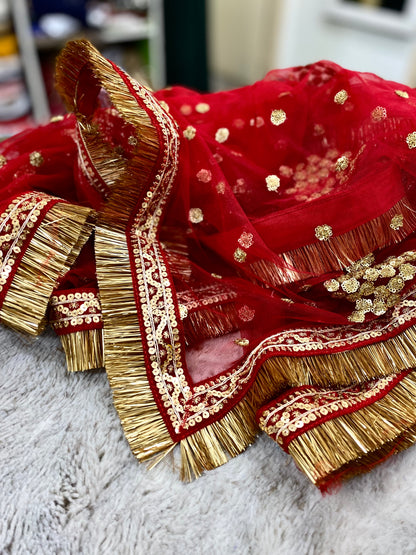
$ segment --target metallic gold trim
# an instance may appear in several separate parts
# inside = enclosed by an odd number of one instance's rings
[[[66,356],[67,368],[69,372],[76,372],[102,368],[104,367],[103,346],[103,333],[102,329],[90,329],[73,332],[59,336]]]
[[[46,214],[36,231],[20,263],[3,303],[0,313],[0,319],[3,323],[16,329],[34,335],[39,334],[45,326],[46,320],[45,315],[50,297],[58,279],[69,270],[92,231],[93,227],[93,210],[58,201]]]
[[[368,470],[389,455],[407,447],[416,440],[416,374],[412,371],[386,395],[372,404],[352,413],[329,420],[297,437],[289,445],[288,450],[298,466],[312,482],[319,486],[324,486],[327,482],[350,477],[354,474]]]

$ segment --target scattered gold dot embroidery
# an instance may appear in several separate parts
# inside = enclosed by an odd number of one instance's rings
[[[348,157],[344,155],[338,158],[335,164],[335,169],[337,172],[346,170],[347,169],[349,165],[349,161]]]
[[[44,160],[42,156],[39,151],[35,151],[31,153],[29,159],[30,160],[30,164],[35,167],[40,167],[44,162]]]
[[[399,230],[402,226],[403,228],[404,218],[402,214],[398,214],[394,216],[393,217],[391,221],[390,226],[393,230]]]
[[[224,194],[225,192],[225,183],[221,181],[216,185],[216,189],[219,194]]]
[[[400,97],[407,99],[409,98],[409,95],[407,91],[399,90],[395,90],[395,94],[399,96]]]
[[[7,160],[5,156],[4,155],[0,155],[0,168],[4,166],[7,162]]]
[[[286,116],[287,118],[285,111],[281,109],[276,109],[272,111],[271,116],[271,120],[272,124],[278,126],[282,124],[286,121]]]
[[[266,177],[265,182],[266,180],[267,189],[272,192],[273,192],[277,191],[280,186],[280,178],[276,175],[273,174]]]
[[[198,103],[195,108],[195,109],[197,112],[202,114],[207,112],[211,109],[210,108],[209,104],[205,103]]]
[[[189,211],[189,219],[193,224],[197,224],[203,221],[204,218],[203,214],[203,210],[202,212],[201,208],[191,208]]]
[[[238,310],[239,318],[243,321],[247,322],[252,321],[255,315],[255,310],[246,305],[244,305]]]
[[[241,263],[245,262],[247,255],[247,254],[245,251],[238,247],[235,251],[233,257],[234,255],[234,259],[238,262]]]
[[[216,132],[215,136],[215,140],[220,143],[224,143],[229,137],[230,132],[229,131],[227,128],[219,128]]]
[[[182,304],[179,304],[179,312],[181,320],[184,320],[188,315],[188,310],[186,306]]]
[[[185,139],[191,140],[195,137],[196,133],[196,129],[192,126],[190,125],[183,131],[183,135]]]
[[[416,148],[416,131],[413,132],[408,134],[406,138],[406,141],[409,148],[410,149]]]
[[[138,142],[137,138],[134,136],[132,135],[128,137],[128,144],[132,146],[136,146]]]
[[[190,105],[186,104],[185,104],[180,107],[181,114],[182,113],[184,115],[190,115],[192,112],[192,107]]]
[[[334,98],[334,102],[337,104],[343,105],[346,101],[348,98],[348,94],[346,90],[344,89],[342,89],[335,94]]]
[[[264,124],[265,123],[263,118],[261,116],[257,116],[254,118],[250,119],[250,126],[258,128],[262,127]]]
[[[197,177],[199,181],[203,183],[207,183],[211,181],[212,177],[212,175],[210,171],[206,169],[202,169],[197,173]]]
[[[50,118],[50,120],[51,123],[54,123],[62,121],[64,118],[64,116],[62,115],[57,115]]]
[[[248,346],[249,344],[249,340],[246,338],[241,338],[234,340],[234,343],[240,346]]]
[[[254,240],[253,233],[243,232],[240,237],[239,236],[238,242],[242,247],[247,249],[251,247],[253,244]]]
[[[321,241],[325,241],[329,239],[333,234],[333,231],[331,226],[327,224],[322,224],[324,225],[320,225],[315,228],[315,237]]]
[[[381,121],[387,117],[387,109],[381,106],[377,106],[371,113],[372,120],[376,122],[377,122]]]

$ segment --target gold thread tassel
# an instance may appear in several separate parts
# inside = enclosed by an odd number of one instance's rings
[[[103,349],[103,334],[102,329],[90,329],[64,334],[59,336],[66,356],[67,368],[69,372],[75,372],[84,371],[102,368],[104,366]]]
[[[3,303],[0,313],[0,320],[5,324],[16,329],[36,336],[44,329],[46,322],[45,316],[49,300],[58,279],[67,272],[75,260],[84,244],[93,231],[94,212],[90,209],[65,203],[58,202],[46,214],[32,238],[20,263]]]
[[[357,474],[371,470],[373,466],[384,460],[389,456],[410,446],[416,439],[416,374],[411,372],[382,398],[367,406],[349,414],[345,414],[327,421],[295,438],[289,444],[288,451],[299,467],[313,483],[324,489],[336,482],[347,479]]]

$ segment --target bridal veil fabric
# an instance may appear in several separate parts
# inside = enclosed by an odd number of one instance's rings
[[[70,372],[105,368],[124,433],[136,458],[158,462],[176,447],[180,450],[182,478],[189,480],[241,453],[262,430],[292,457],[297,465],[321,490],[361,472],[414,443],[416,436],[416,96],[412,89],[371,75],[345,70],[330,61],[270,72],[263,80],[238,90],[204,95],[177,86],[152,93],[102,56],[85,40],[67,44],[57,61],[57,86],[70,113],[36,129],[26,131],[0,144],[0,320],[4,324],[36,336],[49,322],[61,339]]]

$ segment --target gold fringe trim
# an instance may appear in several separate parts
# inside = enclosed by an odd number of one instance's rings
[[[413,372],[396,385],[387,395],[370,405],[350,414],[345,414],[323,423],[299,436],[289,444],[288,451],[298,466],[315,485],[323,485],[328,481],[332,481],[338,476],[341,480],[354,474],[365,471],[384,459],[392,452],[405,448],[415,441],[416,409],[416,377]]]
[[[101,368],[104,366],[103,351],[103,334],[102,329],[90,329],[64,334],[59,336],[65,353],[68,371],[73,372],[83,371]]]
[[[92,210],[58,201],[46,214],[36,231],[20,263],[3,303],[0,313],[0,320],[5,324],[16,329],[36,336],[44,329],[46,322],[46,312],[49,300],[58,279],[66,273],[72,265],[93,229],[94,214]]]
[[[406,199],[402,199],[386,212],[378,217],[355,228],[341,235],[332,237],[328,240],[309,244],[280,255],[284,264],[280,267],[268,261],[262,260],[251,265],[251,269],[256,276],[275,286],[325,274],[331,272],[343,270],[357,260],[370,253],[401,241],[416,229],[416,213],[408,207]],[[392,218],[399,214],[404,216],[403,226],[397,230],[393,230],[390,226]]]
[[[121,77],[107,60],[86,40],[70,41],[57,58],[56,73],[56,86],[69,110],[75,112],[80,125],[80,132],[95,168],[109,187],[117,190],[117,197],[106,209],[105,222],[110,221],[120,229],[125,225],[137,198],[137,194],[150,177],[159,153],[159,141],[158,134],[147,112],[136,100]],[[101,137],[94,124],[94,113],[83,114],[83,106],[79,105],[86,86],[92,87],[95,82],[97,96],[101,87],[106,90],[113,104],[125,122],[134,126],[137,140],[136,153],[131,159],[125,159],[105,144],[105,137]],[[144,90],[137,85],[138,90]]]
[[[254,440],[259,431],[258,427],[255,421],[255,410],[249,399],[244,399],[230,411],[220,420],[192,434],[180,442],[181,452],[181,479],[187,481],[197,478],[206,470],[211,470],[226,463],[230,459],[244,451]]]
[[[278,356],[272,357],[263,363],[264,371],[271,375],[276,375],[289,386],[311,385],[322,386],[347,386],[364,382],[376,378],[387,376],[412,367],[416,367],[416,328],[413,326],[403,331],[390,339],[361,347],[341,352],[321,355],[303,356]]]
[[[135,456],[142,461],[170,450],[174,443],[159,411],[148,382],[141,340],[141,335],[134,296],[127,241],[124,233],[111,230],[103,226],[98,226],[96,232],[96,244],[97,274],[99,285],[104,325],[105,367],[113,393],[114,403],[119,415],[126,437]]]

